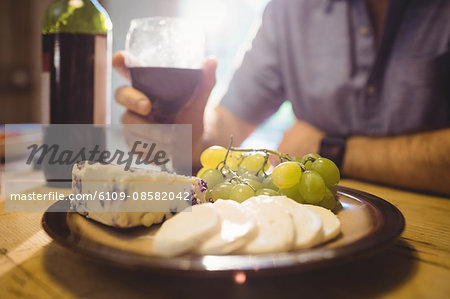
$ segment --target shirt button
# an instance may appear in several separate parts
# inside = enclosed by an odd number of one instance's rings
[[[366,90],[366,91],[368,95],[372,95],[374,94],[376,90],[374,86],[373,85],[369,85]]]
[[[369,28],[367,26],[363,26],[359,28],[360,34],[361,32],[361,35],[365,36],[369,35]]]

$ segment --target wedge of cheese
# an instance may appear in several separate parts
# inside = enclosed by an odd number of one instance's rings
[[[72,194],[96,194],[96,200],[71,200],[71,209],[92,219],[109,226],[124,228],[139,226],[150,226],[154,224],[163,222],[174,214],[184,209],[188,206],[206,202],[205,195],[207,188],[206,182],[198,178],[183,176],[169,173],[146,169],[131,168],[126,171],[120,166],[108,164],[81,162],[74,165],[72,173]],[[145,211],[136,210],[136,202],[132,199],[142,192],[146,193],[151,191],[145,181],[159,181],[164,181],[166,185],[184,180],[186,183],[182,194],[188,194],[189,201],[180,200],[164,201],[145,201],[147,205],[155,205],[155,209],[148,209],[152,206],[146,206]],[[102,193],[106,197],[106,192],[110,198],[113,193],[120,198],[125,196],[125,200],[100,200],[98,196]],[[135,208],[131,213],[126,211]]]

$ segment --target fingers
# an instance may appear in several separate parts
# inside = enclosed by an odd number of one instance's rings
[[[124,53],[123,51],[119,51],[115,53],[112,59],[112,63],[113,67],[117,70],[119,74],[123,76],[125,79],[130,80],[130,75],[128,67],[125,64],[125,58]]]
[[[141,115],[145,116],[149,114],[151,110],[151,103],[149,99],[141,92],[137,90],[130,86],[123,86],[118,88],[115,92],[115,96],[116,102],[124,106],[129,110]]]
[[[201,83],[200,84],[193,95],[191,104],[186,107],[182,113],[181,119],[185,118],[190,119],[192,115],[198,116],[199,115],[203,115],[206,104],[210,94],[216,82],[216,76],[217,60],[213,58],[209,58],[205,62],[202,69],[203,74]],[[117,102],[125,107],[129,110],[137,114],[145,116],[149,115],[151,111],[151,102],[143,93],[130,86],[124,86],[119,88],[115,92],[115,98]],[[123,52],[117,52],[114,56],[113,61],[113,65],[124,77],[129,79],[129,73],[128,69],[125,65]],[[122,120],[129,121],[130,117],[136,122],[136,115],[132,115],[126,114]]]
[[[126,111],[126,112],[122,114],[121,122],[124,124],[147,124],[152,123],[151,119],[142,116],[137,114],[130,111]]]
[[[141,92],[129,86],[124,86],[119,88],[115,92],[115,98],[117,102],[125,107],[130,110],[141,115],[148,115],[151,110],[151,103],[147,97]],[[114,54],[112,61],[113,66],[125,79],[130,80],[130,75],[128,67],[125,64],[125,59],[123,51],[119,51]]]

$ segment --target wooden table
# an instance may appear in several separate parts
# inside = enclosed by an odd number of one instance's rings
[[[342,180],[341,185],[362,190],[379,196],[391,202],[401,210],[406,219],[406,228],[400,239],[391,247],[372,257],[335,267],[302,274],[293,274],[275,277],[248,277],[245,283],[237,285],[232,276],[225,278],[172,277],[126,271],[107,266],[101,266],[81,256],[61,247],[50,239],[42,229],[40,224],[42,213],[4,213],[4,198],[0,202],[0,298],[69,298],[78,297],[89,298],[188,297],[193,298],[208,297],[246,298],[261,297],[292,298],[338,297],[359,298],[378,297],[401,298],[450,298],[450,200],[446,198],[421,194],[350,180]]]

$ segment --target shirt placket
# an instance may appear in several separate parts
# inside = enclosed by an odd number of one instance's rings
[[[370,81],[370,73],[376,58],[375,37],[366,6],[365,1],[361,0],[351,0],[354,4],[350,6],[352,10],[352,21],[350,24],[350,28],[354,41],[354,69],[353,84],[355,92],[355,97],[357,105],[357,110],[358,116],[355,117],[355,131],[366,129],[369,125],[369,120],[374,108],[373,106],[377,92],[375,84]]]
[[[408,6],[410,0],[397,0],[389,2],[383,32],[378,47],[375,49],[375,40],[373,32],[370,36],[372,42],[371,51],[371,62],[365,74],[365,80],[363,83],[358,103],[360,104],[358,107],[362,117],[360,118],[359,128],[369,133],[378,131],[383,124],[384,111],[383,110],[383,103],[380,102],[383,85],[384,75],[387,67],[397,31],[402,21],[402,17]],[[361,0],[352,0],[356,1],[355,10],[360,17],[355,16],[355,20],[363,20],[370,31],[372,28],[366,6],[365,1]],[[357,46],[356,53],[359,51]]]

